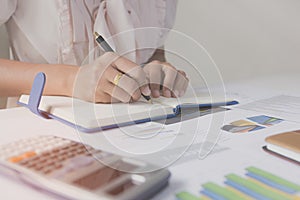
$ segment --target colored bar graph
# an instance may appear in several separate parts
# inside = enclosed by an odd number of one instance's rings
[[[205,195],[214,200],[225,200],[227,199],[223,197],[218,194],[215,193],[208,190],[205,190],[205,189],[200,192]]]
[[[247,167],[246,170],[246,176],[241,176],[234,174],[229,174],[225,176],[226,180],[224,182],[226,186],[222,186],[212,182],[208,182],[202,185],[200,192],[203,196],[196,196],[191,194],[187,192],[183,192],[176,194],[177,200],[205,200],[209,199],[218,200],[236,200],[234,199],[249,200],[255,199],[262,200],[300,200],[300,185],[297,184],[263,170],[259,169],[255,167]]]
[[[253,191],[248,188],[233,181],[228,180],[224,182],[226,183],[225,184],[234,188],[251,197],[255,199],[262,200],[269,200],[269,199]]]
[[[278,194],[275,193],[270,190],[263,188],[256,184],[252,182],[237,175],[233,174],[230,174],[226,176],[227,179],[245,187],[250,190],[251,190],[255,193],[260,195],[266,198],[266,199],[281,200],[289,200],[289,199],[282,195]]]
[[[298,191],[296,191],[293,189],[280,184],[274,182],[259,175],[251,173],[252,172],[248,172],[247,174],[246,172],[246,175],[259,181],[271,187],[276,188],[276,189],[290,194],[293,194]]]
[[[209,198],[205,197],[198,197],[188,192],[184,191],[176,194],[176,198],[179,200],[210,200]]]
[[[250,172],[265,178],[273,182],[287,187],[295,190],[295,192],[299,192],[300,190],[300,185],[298,185],[282,178],[278,176],[272,174],[263,170],[253,167],[248,167],[246,170]]]
[[[264,184],[265,183],[262,183],[255,179],[249,178],[248,180],[254,183],[263,188],[265,188],[272,191],[273,192],[275,193],[273,194],[277,194],[282,195],[289,199],[294,200],[300,200],[300,197],[296,197],[288,193],[286,193],[280,190],[276,189]]]
[[[207,183],[202,186],[203,188],[221,196],[227,200],[232,200],[241,199],[242,197],[231,191],[214,183],[210,182]]]
[[[253,200],[255,199],[245,194],[240,191],[235,189],[235,188],[227,186],[226,188],[231,191],[241,196],[240,200],[241,199],[246,200]]]

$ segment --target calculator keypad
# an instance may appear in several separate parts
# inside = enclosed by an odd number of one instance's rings
[[[107,155],[105,156],[111,155],[98,150],[92,148],[92,147],[84,145],[80,143],[65,139],[53,136],[40,136],[35,138],[23,140],[6,145],[0,147],[0,159],[13,163],[38,172],[46,175],[52,173],[53,171],[61,169],[63,167],[65,162],[79,156],[90,157],[93,155],[101,153]]]
[[[96,199],[104,197],[106,199],[137,199],[142,196],[139,187],[146,191],[145,188],[149,188],[153,192],[158,189],[157,184],[161,185],[161,181],[166,184],[170,173],[166,171],[151,172],[150,174],[135,174],[129,172],[144,167],[147,169],[147,165],[140,161],[136,161],[130,158],[125,158],[118,155],[95,149],[90,146],[55,136],[37,136],[39,137],[25,139],[5,145],[0,145],[0,164],[16,173],[24,181],[41,188],[76,199]],[[66,186],[70,186],[77,188],[76,190]],[[102,163],[97,160],[103,158]]]

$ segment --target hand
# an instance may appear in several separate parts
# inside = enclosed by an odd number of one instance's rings
[[[77,79],[75,80],[74,95],[76,97],[87,101],[104,103],[121,102],[126,103],[139,100],[141,96],[141,92],[145,95],[150,95],[151,93],[146,77],[145,73],[141,67],[127,59],[116,54],[111,52],[107,52],[95,60],[94,63],[86,65],[81,67],[77,75]],[[117,82],[117,86],[114,82],[117,75],[121,75],[121,78]]]
[[[152,97],[156,98],[158,97],[162,94],[162,96],[170,98],[171,97],[179,97],[183,96],[186,90],[189,81],[184,71],[178,70],[175,67],[168,63],[157,61],[153,61],[144,66],[144,70],[147,75],[148,80],[149,80],[151,92]],[[160,91],[162,85],[162,92],[161,94]]]

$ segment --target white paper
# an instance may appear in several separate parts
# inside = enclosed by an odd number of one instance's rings
[[[273,115],[277,117],[283,118],[283,119],[296,122],[300,122],[300,97],[283,95],[279,95],[281,96],[276,96],[274,97],[261,100],[252,102],[251,103],[239,106],[236,108],[247,110],[251,110],[259,112],[261,112]]]

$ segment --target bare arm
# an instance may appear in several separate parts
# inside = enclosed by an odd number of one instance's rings
[[[44,92],[45,95],[57,95],[72,96],[72,91],[74,80],[78,71],[79,67],[73,66],[68,65],[38,64],[27,63],[9,60],[4,59],[0,59],[0,96],[18,96],[22,94],[27,94],[30,92],[31,86],[35,76],[39,72],[43,72],[46,74],[47,78],[46,84]]]
[[[146,95],[150,95],[151,92],[146,79],[146,75],[141,67],[127,59],[119,56],[116,53],[108,52],[98,58],[92,63],[80,67],[76,66],[55,64],[37,64],[14,61],[10,60],[0,59],[0,96],[16,96],[29,93],[35,76],[39,72],[45,72],[47,79],[43,95],[50,95],[73,96],[80,99],[92,102],[110,103],[113,102],[124,102],[137,101],[140,97],[142,92]],[[114,77],[121,73],[122,77],[119,81],[120,84],[114,84]]]
[[[152,97],[159,97],[159,85],[164,84],[163,96],[170,97],[182,96],[186,89],[188,82],[186,75],[183,71],[178,70],[168,63],[161,62],[156,60],[149,63],[143,68],[127,59],[114,53],[108,52],[96,59],[93,63],[79,67],[75,66],[58,64],[37,64],[14,61],[10,60],[0,59],[0,96],[18,96],[22,94],[29,94],[35,75],[39,72],[45,72],[47,79],[43,95],[52,95],[73,96],[86,101],[106,103],[117,102],[129,102],[139,100],[141,93],[148,96],[152,93]],[[160,58],[160,60],[164,60],[163,52],[158,52],[156,58]],[[114,78],[121,73],[121,78],[116,85]],[[150,89],[148,81],[146,77],[150,78]],[[73,91],[74,87],[77,90]]]

